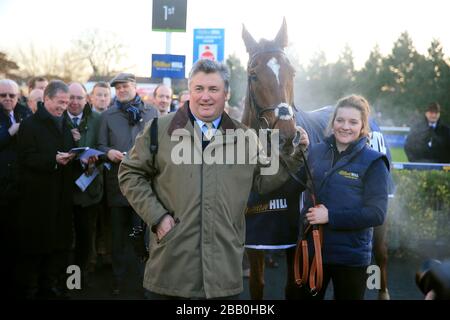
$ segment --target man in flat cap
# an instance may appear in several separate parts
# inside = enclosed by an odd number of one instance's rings
[[[136,91],[136,76],[130,73],[120,73],[111,80],[111,86],[115,87],[116,95],[112,106],[101,114],[98,142],[98,149],[106,153],[108,158],[112,164],[111,169],[107,170],[105,183],[106,187],[107,201],[111,214],[112,236],[112,262],[114,279],[112,285],[112,293],[118,296],[128,267],[139,268],[137,259],[132,251],[128,236],[131,232],[132,226],[138,223],[139,219],[126,199],[122,194],[118,185],[118,168],[124,156],[131,148],[138,133],[142,131],[146,123],[158,115],[158,111],[154,108],[144,104]]]

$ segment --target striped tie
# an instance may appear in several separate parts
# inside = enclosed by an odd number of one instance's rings
[[[213,123],[209,122],[205,122],[203,126],[203,130],[202,130],[206,139],[210,141],[214,134],[213,130],[214,128],[214,127]]]
[[[78,117],[73,117],[72,120],[74,128],[77,128],[78,126]]]

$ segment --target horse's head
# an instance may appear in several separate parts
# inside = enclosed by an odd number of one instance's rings
[[[249,54],[249,58],[247,70],[248,78],[248,84],[245,109],[243,117],[243,123],[255,129],[280,129],[280,145],[284,148],[288,148],[292,147],[292,141],[298,141],[299,135],[294,118],[293,93],[293,87],[295,71],[284,52],[284,48],[288,45],[286,20],[283,20],[283,23],[275,39],[271,41],[262,39],[258,44],[243,25],[243,39]]]

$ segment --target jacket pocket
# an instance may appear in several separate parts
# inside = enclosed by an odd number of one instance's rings
[[[158,245],[163,245],[172,239],[176,233],[176,230],[179,225],[180,221],[177,217],[175,220],[175,224],[161,239],[157,240],[156,241]]]

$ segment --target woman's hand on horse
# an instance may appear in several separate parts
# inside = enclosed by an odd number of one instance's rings
[[[322,204],[318,205],[309,209],[307,215],[306,213],[306,217],[308,221],[311,225],[320,224],[324,224],[328,223],[328,209]]]

